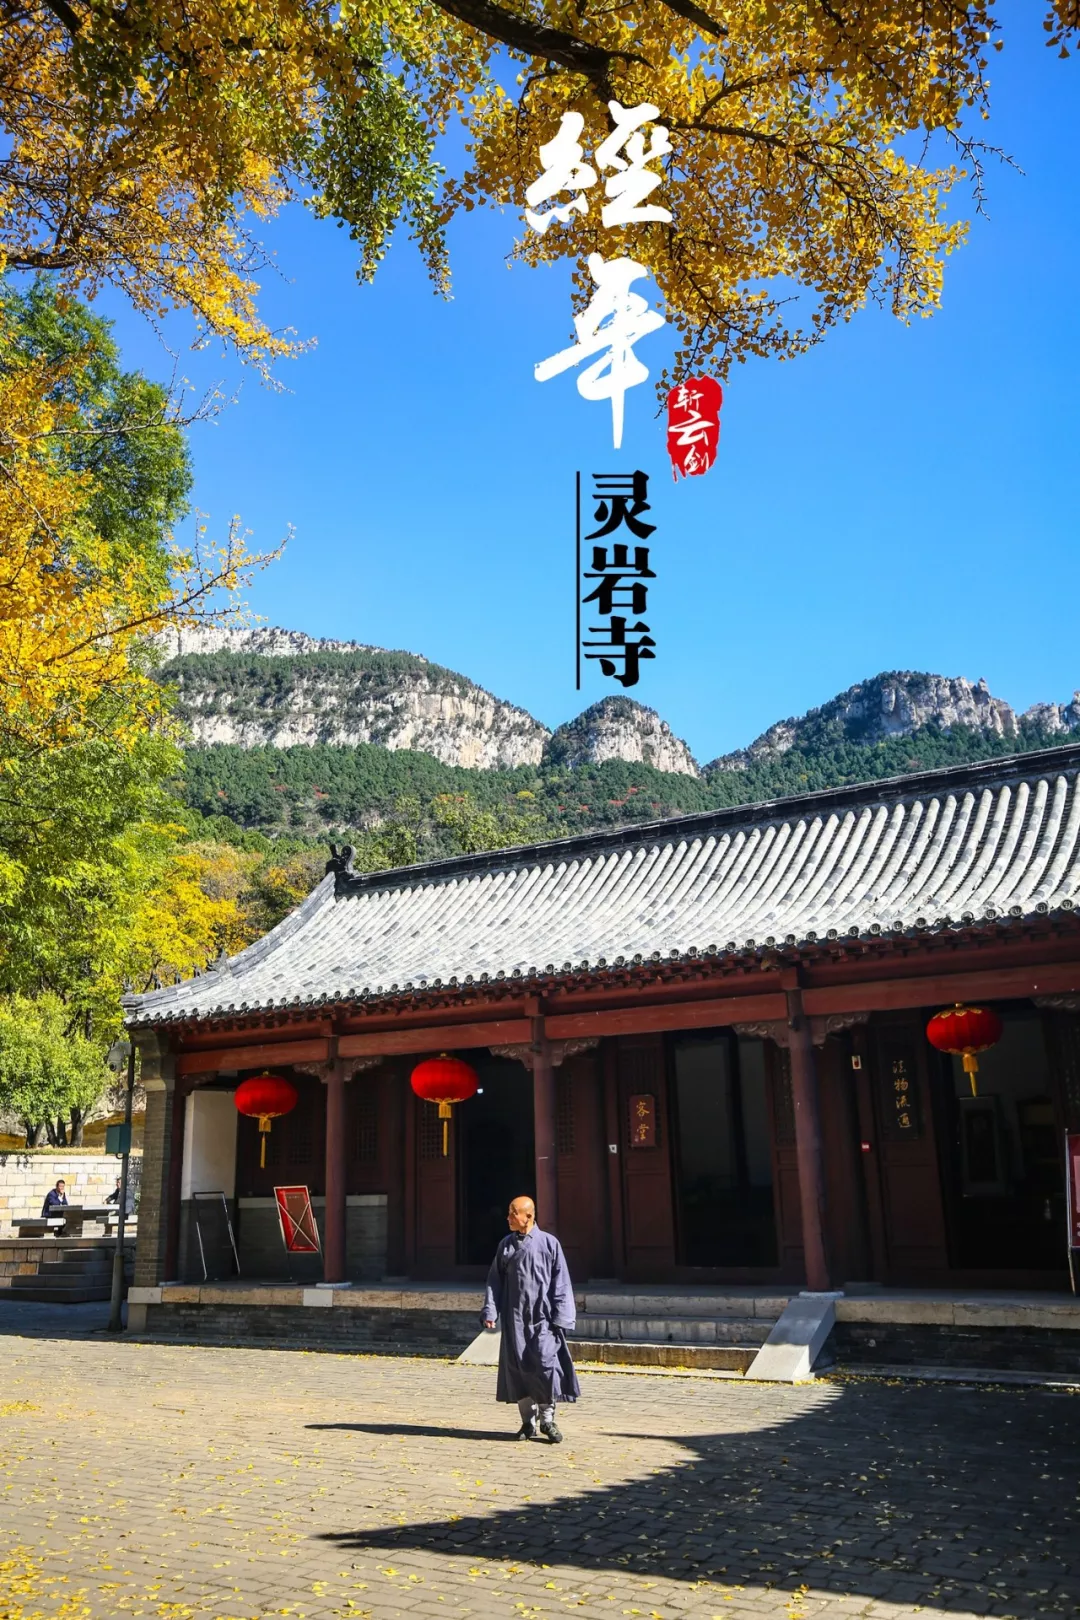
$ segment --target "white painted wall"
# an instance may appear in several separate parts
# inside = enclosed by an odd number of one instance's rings
[[[238,1117],[233,1092],[194,1090],[186,1099],[181,1198],[188,1201],[194,1193],[221,1191],[230,1199],[235,1193],[236,1153]]]

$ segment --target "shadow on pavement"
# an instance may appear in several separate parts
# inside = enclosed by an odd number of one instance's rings
[[[373,1434],[428,1437],[480,1442],[507,1440],[516,1441],[517,1437],[516,1429],[507,1431],[471,1429],[414,1424],[384,1423],[313,1423],[305,1426],[312,1430],[333,1430],[354,1431]]]
[[[823,1590],[937,1609],[1027,1617],[1080,1612],[1080,1515],[1076,1486],[1080,1463],[1080,1399],[1043,1390],[835,1382],[826,1398],[784,1422],[785,1392],[747,1386],[745,1429],[721,1434],[654,1436],[685,1448],[685,1463],[559,1499],[470,1516],[330,1535],[324,1539],[353,1551],[435,1550],[442,1555],[534,1562],[662,1580]],[[568,1419],[566,1453],[574,1455],[573,1419]],[[708,1400],[702,1399],[702,1423],[708,1424]]]
[[[79,1338],[108,1333],[110,1306],[108,1302],[62,1304],[15,1300],[3,1297],[6,1290],[0,1293],[0,1335],[56,1339]],[[126,1303],[123,1310],[126,1322]]]

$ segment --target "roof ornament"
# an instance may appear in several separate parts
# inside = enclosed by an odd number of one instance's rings
[[[325,870],[326,874],[343,875],[352,875],[355,850],[353,846],[348,844],[342,846],[340,851],[335,843],[331,843],[329,847],[331,852],[331,857],[326,863]]]

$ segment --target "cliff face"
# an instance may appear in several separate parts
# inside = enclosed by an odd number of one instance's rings
[[[858,684],[803,716],[776,723],[746,748],[718,758],[705,767],[706,772],[745,769],[751,764],[777,758],[795,747],[804,747],[825,734],[859,744],[870,744],[912,734],[929,726],[946,732],[958,726],[1004,740],[1018,738],[1025,723],[1044,732],[1065,733],[1080,726],[1080,693],[1069,705],[1037,704],[1019,717],[1008,703],[991,695],[984,679],[973,683],[966,679],[905,671],[884,673]]]
[[[544,763],[573,766],[615,760],[646,764],[662,771],[699,777],[699,769],[687,746],[653,710],[623,696],[610,696],[593,705],[574,720],[556,728],[544,750]]]
[[[429,754],[447,764],[486,768],[506,768],[539,763],[549,731],[526,712],[493,696],[467,679],[413,654],[388,652],[349,643],[317,641],[294,632],[271,631],[202,632],[194,650],[182,639],[180,653],[163,664],[162,677],[177,687],[179,712],[199,744],[231,743],[242,747],[374,743],[392,750],[410,749]]]
[[[275,628],[247,630],[201,629],[161,639],[162,677],[177,686],[180,710],[197,744],[233,744],[244,748],[373,744],[392,750],[416,750],[449,765],[491,769],[596,765],[616,760],[693,778],[774,766],[798,784],[811,778],[792,771],[793,754],[831,759],[842,770],[842,749],[952,734],[981,753],[1042,746],[1080,729],[1080,692],[1068,704],[1040,703],[1018,715],[1008,703],[992,695],[984,681],[904,671],[882,673],[856,685],[803,716],[777,722],[747,747],[716,759],[700,770],[687,746],[654,710],[623,696],[608,696],[553,732],[525,711],[496,697],[463,676],[412,653],[397,652]],[[895,768],[911,768],[904,756]]]

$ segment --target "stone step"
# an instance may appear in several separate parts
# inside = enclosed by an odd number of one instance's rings
[[[788,1304],[794,1292],[765,1290],[727,1294],[720,1290],[682,1292],[670,1287],[626,1287],[580,1288],[575,1291],[578,1314],[658,1319],[673,1317],[732,1318],[741,1320],[759,1318],[773,1325]]]
[[[744,1376],[757,1354],[757,1345],[686,1343],[660,1343],[643,1341],[591,1340],[576,1337],[569,1340],[575,1364],[597,1363],[618,1366],[659,1367],[727,1371]]]
[[[83,1303],[108,1301],[111,1296],[111,1288],[107,1285],[66,1285],[51,1286],[42,1283],[40,1279],[28,1278],[26,1282],[33,1286],[17,1289],[13,1288],[0,1290],[0,1300],[6,1299],[47,1303]],[[15,1283],[25,1279],[14,1279]]]
[[[765,1318],[751,1317],[654,1316],[626,1315],[601,1315],[587,1312],[578,1316],[573,1342],[580,1340],[629,1343],[759,1346],[766,1341],[774,1323]]]
[[[114,1256],[93,1252],[86,1255],[44,1256],[39,1262],[39,1269],[44,1273],[55,1275],[67,1273],[85,1273],[100,1269],[111,1269]]]

